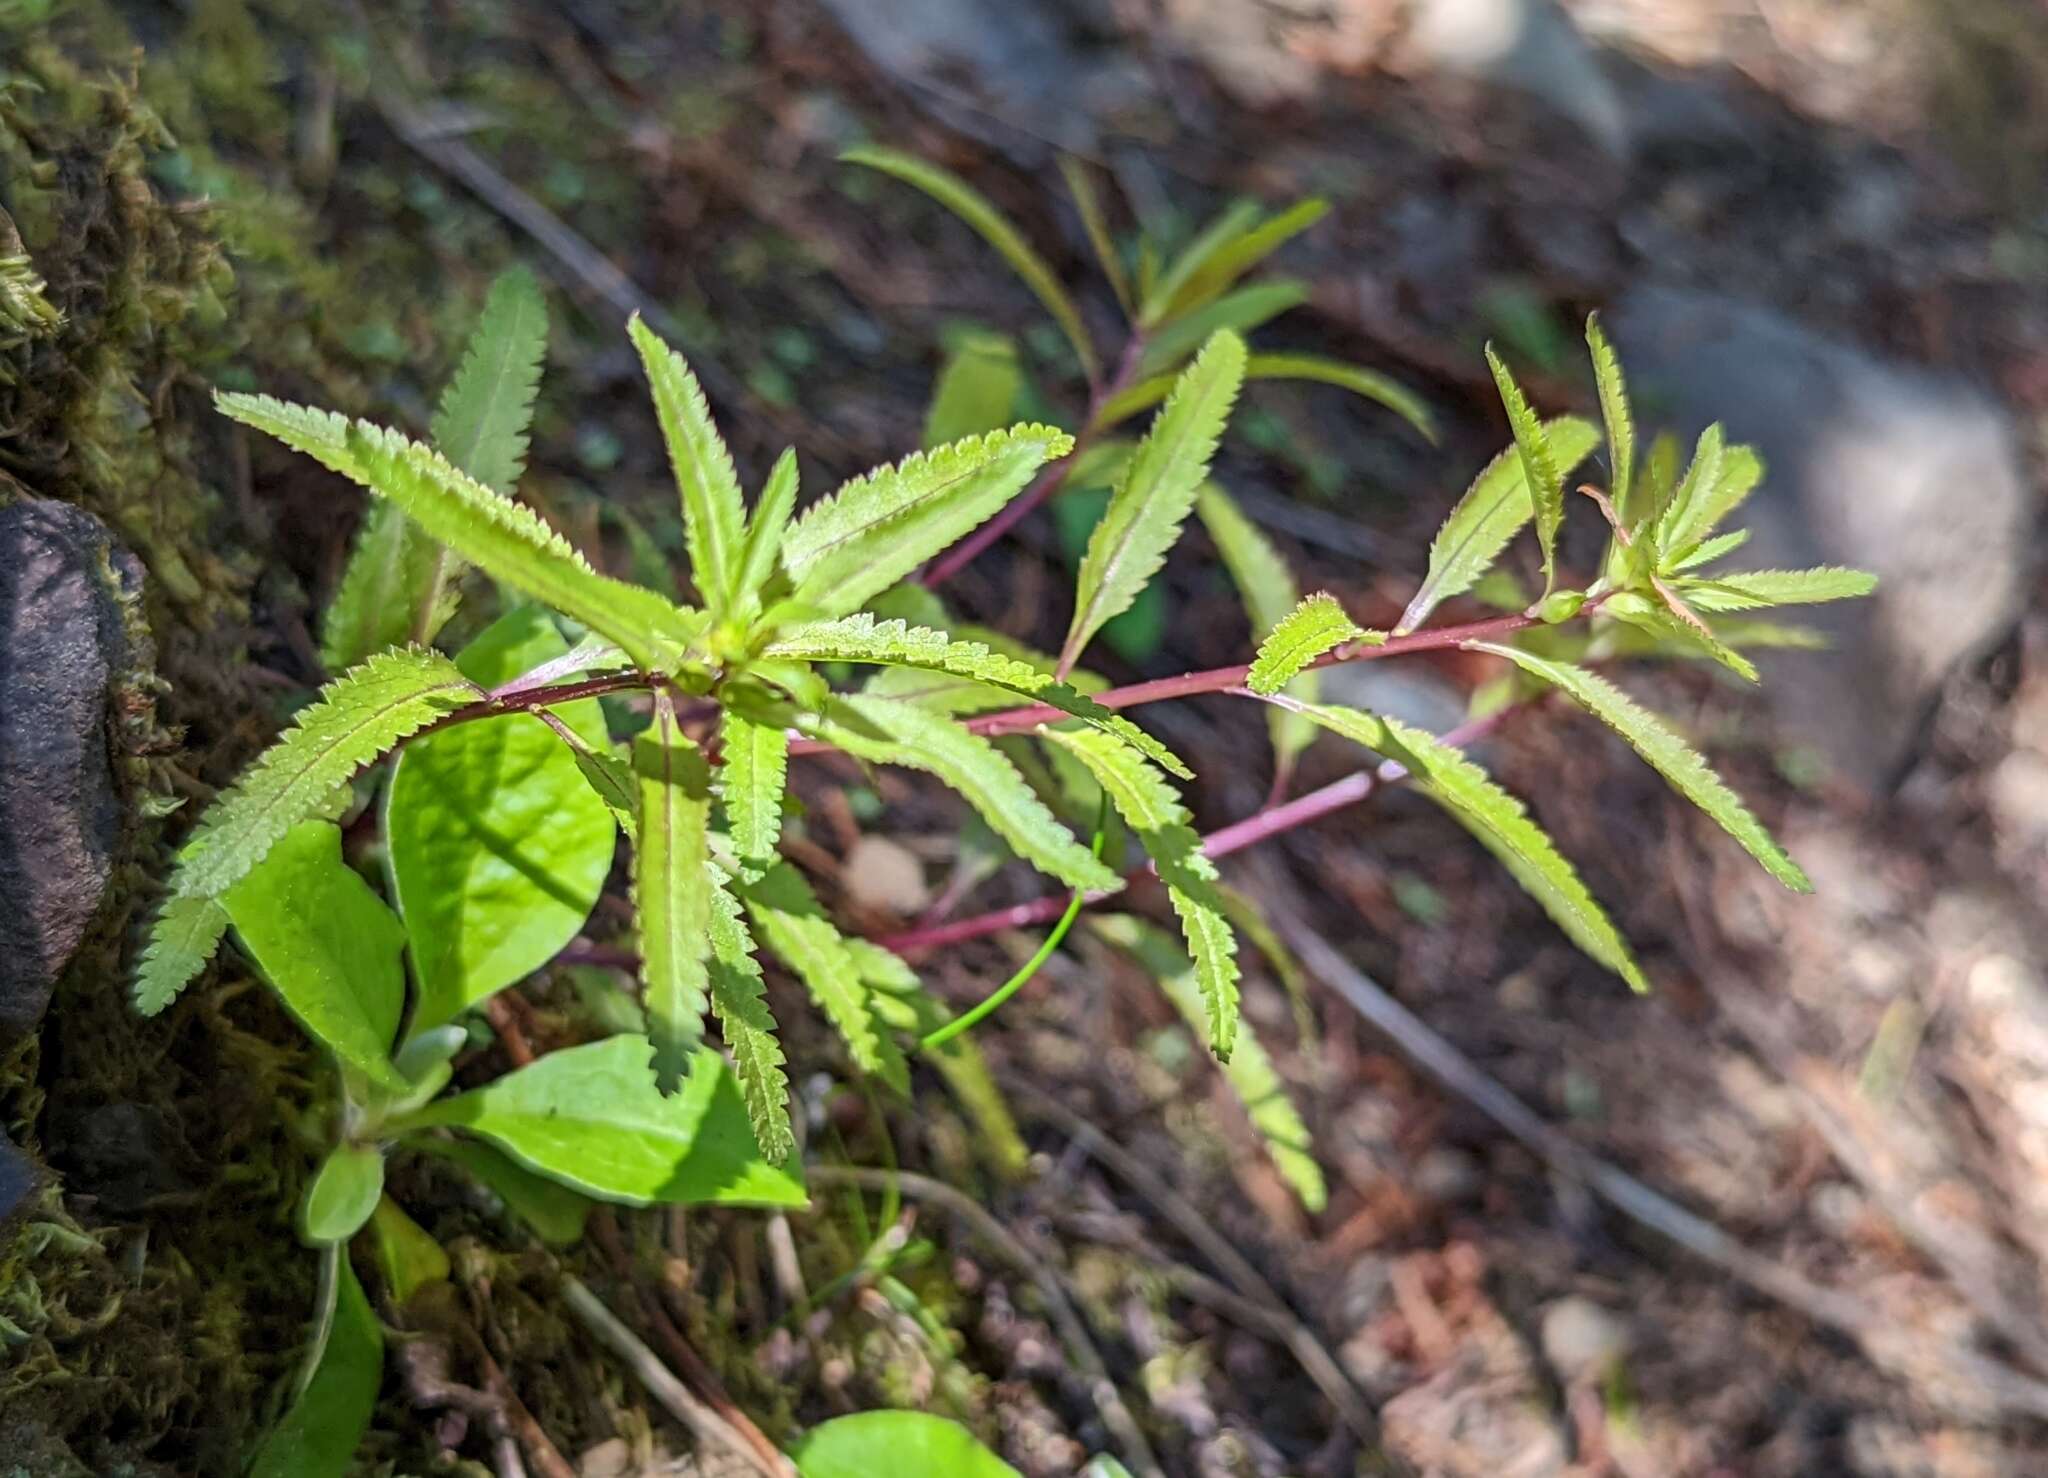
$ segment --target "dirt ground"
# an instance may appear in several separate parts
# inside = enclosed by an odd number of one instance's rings
[[[439,1172],[400,1187],[462,1269],[457,1369],[492,1366],[584,1475],[723,1472],[560,1312],[566,1267],[770,1433],[885,1401],[960,1414],[1032,1476],[1069,1473],[1118,1434],[1044,1288],[1059,1288],[1168,1473],[2014,1476],[2048,1471],[2048,619],[2034,538],[2002,553],[2025,597],[1936,687],[1879,784],[1801,764],[1765,701],[1688,672],[1637,689],[1686,721],[1815,875],[1816,898],[1785,897],[1585,721],[1528,714],[1488,741],[1496,773],[1525,793],[1640,950],[1658,991],[1640,1000],[1576,955],[1485,856],[1414,798],[1393,793],[1231,861],[1225,879],[1331,944],[1304,1038],[1272,973],[1254,971],[1245,1002],[1306,1109],[1333,1192],[1325,1213],[1303,1215],[1146,981],[1089,944],[1059,956],[984,1037],[1026,1132],[1032,1172],[1006,1178],[962,1117],[805,1083],[815,1129],[849,1163],[910,1169],[902,1202],[821,1196],[813,1217],[620,1215],[572,1253],[521,1245]],[[1988,385],[2020,428],[2030,509],[2048,400],[2048,35],[2025,6],[1617,1],[1569,6],[1638,131],[1620,155],[1554,99],[1427,64],[1376,5],[1268,6],[1249,35],[1230,6],[1181,0],[908,7],[994,38],[935,61],[896,46],[859,5],[308,5],[205,0],[4,21],[18,82],[31,36],[95,77],[144,48],[128,89],[162,120],[140,177],[224,248],[240,282],[219,319],[178,318],[192,360],[161,392],[194,510],[114,520],[152,568],[178,555],[195,584],[152,595],[165,731],[142,786],[191,797],[225,780],[319,673],[309,635],[359,511],[329,480],[205,421],[203,383],[237,383],[417,423],[491,271],[517,258],[549,277],[558,314],[527,493],[621,570],[678,546],[656,435],[617,325],[635,304],[660,311],[703,374],[747,478],[794,441],[815,488],[913,444],[945,326],[970,320],[1029,334],[1035,305],[973,238],[915,196],[848,179],[836,149],[870,136],[948,163],[990,194],[1080,283],[1087,243],[1056,187],[1049,139],[1090,153],[1147,219],[1196,220],[1230,196],[1328,195],[1333,215],[1284,258],[1313,296],[1260,341],[1358,358],[1421,390],[1448,428],[1436,449],[1333,394],[1261,390],[1219,468],[1318,585],[1363,615],[1399,610],[1444,508],[1505,435],[1477,347],[1490,334],[1535,353],[1649,277],[1740,295],[1873,351]],[[309,1152],[267,1103],[312,1095],[290,1027],[227,966],[162,1022],[120,1018],[117,927],[6,1086],[8,1125],[66,1177],[36,1265],[60,1312],[0,1357],[0,1421],[32,1472],[222,1473],[291,1364],[312,1276],[288,1229]],[[1259,805],[1261,722],[1218,699],[1162,715],[1205,829]],[[960,819],[912,784],[882,782],[860,816],[815,772],[803,861],[826,885],[864,831],[941,859]],[[956,585],[964,615],[1043,641],[1065,573],[1044,518]],[[1243,622],[1197,536],[1170,563],[1171,635],[1129,679],[1241,659]],[[482,1435],[393,1376],[363,1472],[488,1472]],[[943,992],[974,999],[1021,951],[997,938],[926,964]],[[542,1037],[569,1016],[579,983],[557,970],[518,1009]],[[1346,967],[1414,1014],[1392,1037],[1336,989]],[[855,1276],[881,1216],[908,1250],[887,1277]],[[833,1048],[792,1002],[791,1061],[823,1065]],[[1564,367],[1536,383],[1548,408],[1587,404],[1590,389]],[[1476,672],[1451,661],[1417,679],[1455,706]],[[960,1188],[1008,1230],[998,1241],[949,1206]],[[1344,773],[1334,745],[1308,756],[1302,788]],[[1031,893],[1007,872],[973,896],[989,908]]]

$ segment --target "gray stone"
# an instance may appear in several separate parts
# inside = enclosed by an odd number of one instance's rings
[[[2020,606],[2030,513],[2012,428],[1999,404],[1960,379],[1885,360],[1764,308],[1709,294],[1648,284],[1627,292],[1609,322],[1645,427],[1666,426],[1689,438],[1711,420],[1722,421],[1731,439],[1755,444],[1767,464],[1766,482],[1736,518],[1755,535],[1731,564],[1757,568],[1843,563],[1875,571],[1883,581],[1877,598],[1786,613],[1829,634],[1837,649],[1828,655],[1762,653],[1769,693],[1788,737],[1817,748],[1845,778],[1873,787],[1887,780],[1910,751],[1931,698],[1948,675],[2008,632]]]
[[[83,511],[55,501],[27,500],[0,509],[0,1047],[37,1026],[58,977],[77,949],[101,904],[119,837],[121,810],[111,769],[109,707],[113,680],[124,664],[123,625],[115,591],[115,550],[104,526]]]
[[[1576,124],[1607,153],[1618,158],[1628,154],[1628,126],[1620,95],[1571,17],[1552,0],[1419,0],[1412,11],[1407,46],[1428,66],[1505,85],[1533,96]]]
[[[1588,1299],[1574,1295],[1557,1300],[1543,1310],[1539,1339],[1546,1359],[1563,1382],[1602,1379],[1627,1353],[1632,1341],[1627,1325],[1620,1317]]]

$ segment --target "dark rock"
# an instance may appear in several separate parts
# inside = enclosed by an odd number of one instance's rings
[[[160,1107],[129,1102],[117,1102],[55,1114],[49,1130],[50,1163],[63,1174],[67,1192],[94,1197],[100,1210],[116,1216],[134,1216],[163,1203],[188,1197],[207,1171],[185,1138],[178,1120]]]
[[[41,1175],[33,1159],[10,1140],[4,1133],[0,1133],[0,1228],[5,1228],[31,1199],[39,1184]]]
[[[111,767],[109,709],[113,679],[124,667],[123,623],[117,597],[117,553],[105,528],[86,512],[60,502],[30,499],[0,509],[0,1048],[36,1028],[55,985],[101,906],[119,836],[121,812]]]

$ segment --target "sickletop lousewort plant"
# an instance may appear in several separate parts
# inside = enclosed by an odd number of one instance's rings
[[[1045,303],[1089,379],[1089,412],[1075,431],[1009,421],[1022,373],[1007,340],[966,341],[941,372],[924,451],[860,476],[799,512],[797,459],[786,451],[749,501],[691,370],[640,320],[631,323],[679,490],[693,604],[605,575],[515,496],[547,330],[538,286],[521,271],[500,278],[433,424],[431,441],[260,395],[220,394],[219,407],[376,494],[322,635],[335,679],[206,815],[179,854],[134,981],[140,1010],[163,1011],[229,932],[339,1069],[334,1139],[301,1208],[306,1239],[325,1250],[329,1316],[273,1449],[338,1400],[343,1369],[378,1368],[378,1328],[340,1246],[367,1226],[395,1281],[445,1274],[446,1258],[383,1192],[387,1154],[442,1155],[477,1175],[546,1241],[574,1241],[589,1201],[801,1206],[807,1198],[761,957],[779,962],[832,1022],[855,1072],[907,1093],[909,1056],[922,1051],[965,1098],[1001,1107],[966,1031],[1050,954],[1080,911],[1149,871],[1163,884],[1181,941],[1132,915],[1101,918],[1101,935],[1145,966],[1207,1041],[1296,1193],[1319,1208],[1324,1190],[1303,1123],[1238,1012],[1237,935],[1278,948],[1220,881],[1213,859],[1405,779],[1465,825],[1581,950],[1641,991],[1647,984],[1624,939],[1547,834],[1458,747],[1506,709],[1558,689],[1602,720],[1790,889],[1809,888],[1801,869],[1679,734],[1592,667],[1648,656],[1706,659],[1754,681],[1745,648],[1808,642],[1756,611],[1867,594],[1872,578],[1842,569],[1712,573],[1745,535],[1721,530],[1764,473],[1757,455],[1708,428],[1684,469],[1668,436],[1640,457],[1621,371],[1595,320],[1587,329],[1606,442],[1605,485],[1578,488],[1612,533],[1597,579],[1570,587],[1555,557],[1571,479],[1603,438],[1585,419],[1538,420],[1502,360],[1487,351],[1514,438],[1448,513],[1415,596],[1392,631],[1364,630],[1329,593],[1301,597],[1283,560],[1208,471],[1243,381],[1300,378],[1342,385],[1429,433],[1426,410],[1398,384],[1336,360],[1249,352],[1242,335],[1303,298],[1297,283],[1240,280],[1324,210],[1313,200],[1271,217],[1236,206],[1169,262],[1143,243],[1130,273],[1084,171],[1066,170],[1081,216],[1132,327],[1128,349],[1105,372],[1073,301],[1015,228],[960,180],[904,155],[863,149],[850,157],[932,194],[989,239]],[[1040,903],[916,928],[884,945],[841,930],[780,846],[790,761],[823,749],[925,772],[958,793],[1008,848],[1060,885]],[[445,1095],[469,1011],[546,965],[586,928],[624,833],[628,841],[643,1028],[549,1052],[479,1088]],[[1266,704],[1281,778],[1323,729],[1372,752],[1374,767],[1201,838],[1175,786],[1191,769],[1127,713],[1154,702],[1214,692]],[[1243,596],[1259,646],[1246,664],[1112,688],[1080,666],[1093,640],[1145,594],[1194,513]],[[1069,630],[1053,656],[953,620],[936,590],[1021,516],[1062,488],[1110,490],[1079,562]],[[1452,647],[1494,656],[1504,669],[1467,725],[1449,736],[1318,699],[1321,668]],[[985,1002],[958,1019],[923,988],[905,956],[994,930],[1056,921],[1036,958]],[[389,758],[381,815],[388,900],[343,859],[338,823],[370,768]],[[1430,626],[1443,601],[1516,588],[1495,561],[1533,523],[1543,584],[1484,620]],[[452,657],[433,646],[465,585],[502,592],[504,611]],[[618,743],[599,698],[637,694],[646,726]],[[1119,429],[1157,406],[1142,437]]]

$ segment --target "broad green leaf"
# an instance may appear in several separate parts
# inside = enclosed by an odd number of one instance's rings
[[[1314,1155],[1311,1136],[1264,1048],[1253,1031],[1244,1030],[1224,1068],[1225,1080],[1235,1093],[1275,1165],[1309,1212],[1320,1213],[1327,1204],[1327,1184]],[[1196,966],[1163,932],[1144,921],[1128,915],[1107,915],[1092,920],[1097,932],[1127,953],[1148,972],[1195,1030],[1204,1030],[1207,1009]]]
[[[338,786],[402,739],[482,695],[445,656],[423,649],[403,649],[382,653],[322,689],[316,702],[300,712],[294,725],[209,807],[198,829],[182,849],[170,883],[172,899],[216,898],[249,874],[282,835],[321,806]],[[204,911],[188,905],[160,915],[149,949],[153,957],[163,948],[164,968],[151,970],[152,992],[137,1004],[148,1014],[168,1003],[184,980],[169,981],[171,962],[200,964],[192,959],[212,922]]]
[[[794,508],[799,484],[799,468],[794,448],[786,448],[774,464],[749,521],[736,590],[740,599],[757,598],[777,568],[780,545]]]
[[[581,1241],[592,1202],[578,1191],[534,1171],[483,1141],[458,1137],[420,1136],[407,1140],[408,1146],[456,1164],[480,1182],[548,1246],[571,1247]]]
[[[322,621],[321,661],[331,671],[345,670],[376,652],[414,640],[430,641],[456,609],[453,589],[444,585],[437,598],[433,593],[446,552],[424,536],[395,504],[375,499],[367,509],[343,576]]]
[[[1256,201],[1240,200],[1225,207],[1160,273],[1148,292],[1142,305],[1139,322],[1141,329],[1154,330],[1170,313],[1173,300],[1181,295],[1193,277],[1225,249],[1251,229],[1262,213]]]
[[[1245,605],[1254,642],[1263,641],[1300,601],[1299,587],[1282,554],[1221,487],[1212,481],[1205,483],[1196,498],[1197,511]],[[1283,784],[1301,754],[1313,740],[1316,727],[1302,715],[1279,708],[1267,708],[1268,723],[1275,755],[1276,771]],[[1295,677],[1286,690],[1304,701],[1315,701],[1320,691],[1319,677],[1312,670]]]
[[[1135,310],[1135,302],[1123,261],[1114,241],[1100,198],[1083,164],[1071,156],[1063,154],[1059,156],[1059,167],[1102,271],[1126,316],[1131,316]]]
[[[907,1410],[878,1410],[838,1417],[814,1428],[791,1449],[800,1478],[963,1478],[1022,1478],[1018,1471],[984,1447],[967,1428],[950,1419]]]
[[[1175,316],[1193,311],[1214,300],[1219,294],[1295,236],[1319,222],[1329,209],[1325,201],[1312,197],[1283,210],[1254,227],[1237,232],[1193,266],[1165,305],[1163,316]],[[1164,281],[1155,293],[1167,296]]]
[[[643,1003],[649,1016],[657,1084],[662,1093],[673,1093],[701,1039],[703,1018],[708,1005],[708,934],[711,917],[708,836],[711,784],[710,768],[700,749],[682,732],[667,692],[656,693],[653,723],[634,740],[633,765],[639,784],[639,818],[633,858],[632,893],[639,928]]]
[[[913,156],[888,148],[863,146],[841,152],[840,160],[880,170],[916,187],[954,213],[992,245],[1044,305],[1074,349],[1086,375],[1093,381],[1100,367],[1079,312],[1048,264],[1027,244],[1017,229],[992,203],[956,175]]]
[[[1369,632],[1355,624],[1335,598],[1321,591],[1304,599],[1261,643],[1245,684],[1260,696],[1276,693],[1323,654],[1349,643],[1383,644],[1385,634]]]
[[[1242,378],[1245,350],[1241,338],[1222,330],[1210,340],[1180,380],[1117,483],[1105,515],[1092,536],[1079,573],[1075,612],[1061,652],[1061,671],[1071,667],[1102,624],[1129,607],[1163,563],[1204,479]]]
[[[1068,455],[1073,438],[1049,426],[1022,424],[910,456],[897,465],[877,468],[851,481],[807,510],[785,534],[780,555],[792,581],[791,601],[830,617],[851,612],[981,524],[1019,493],[1044,463]]]
[[[165,900],[153,921],[132,988],[136,1007],[143,1015],[154,1015],[161,1011],[208,962],[228,927],[228,915],[213,896],[172,896]]]
[[[1298,281],[1279,279],[1259,283],[1230,292],[1198,310],[1170,322],[1149,338],[1138,367],[1141,379],[1174,372],[1186,357],[1209,342],[1218,332],[1231,331],[1241,336],[1308,300],[1308,289]]]
[[[757,877],[774,863],[782,830],[782,805],[786,782],[788,734],[780,722],[758,721],[729,706],[721,709],[719,789],[725,808],[731,837],[744,876]]]
[[[1235,940],[1217,885],[1218,871],[1206,855],[1181,799],[1158,771],[1139,756],[1096,731],[1053,731],[1045,736],[1075,754],[1087,768],[1152,861],[1165,886],[1193,959],[1204,1036],[1219,1059],[1228,1062],[1239,1037],[1239,974]]]
[[[1071,887],[1110,891],[1121,885],[1115,875],[1060,823],[1024,781],[1013,765],[990,742],[942,714],[861,694],[835,699],[822,714],[801,720],[809,732],[862,759],[919,769],[936,776],[970,803],[1019,855]],[[1107,740],[1117,748],[1131,754],[1118,740]]]
[[[1470,590],[1490,568],[1511,539],[1531,518],[1533,506],[1519,452],[1510,448],[1491,461],[1456,504],[1432,542],[1426,578],[1394,630],[1400,635],[1415,630],[1442,601]],[[1599,441],[1599,432],[1588,422],[1569,415],[1544,423],[1543,435],[1561,475],[1578,466]]]
[[[404,1128],[456,1127],[487,1139],[527,1168],[596,1198],[626,1204],[715,1204],[801,1207],[807,1203],[801,1182],[792,1172],[764,1158],[755,1142],[738,1087],[722,1056],[706,1047],[693,1054],[679,1094],[665,1095],[656,1088],[652,1067],[653,1045],[645,1036],[622,1035],[548,1054],[476,1090],[432,1103],[410,1117]]]
[[[1420,730],[1363,711],[1330,705],[1296,705],[1316,722],[1395,761],[1409,772],[1419,789],[1446,808],[1514,874],[1523,887],[1583,951],[1642,992],[1649,987],[1627,946],[1577,874],[1517,799],[1498,786],[1468,757]],[[1282,695],[1266,701],[1288,704],[1295,702]]]
[[[1684,620],[1666,605],[1634,591],[1622,591],[1608,598],[1600,607],[1601,612],[1643,630],[1662,643],[1705,656],[1751,683],[1760,681],[1756,667],[1705,626]]]
[[[627,328],[645,368],[680,495],[686,545],[693,583],[713,616],[724,614],[737,597],[744,557],[745,511],[732,459],[715,425],[700,386],[682,357],[670,348],[635,313]]]
[[[902,1061],[884,1037],[873,1013],[869,989],[850,950],[803,878],[787,862],[779,862],[760,879],[741,887],[740,896],[762,942],[794,972],[846,1042],[854,1065],[865,1073],[895,1077],[892,1085],[907,1090],[907,1080],[890,1072]]]
[[[435,1027],[543,966],[581,930],[611,868],[617,836],[611,810],[580,772],[578,755],[537,715],[511,714],[462,725],[415,741],[400,757],[389,786],[383,822],[394,897],[406,924],[418,990],[411,1031]],[[548,615],[537,607],[523,604],[484,629],[456,659],[462,675],[484,689],[494,688],[570,650]],[[600,704],[589,698],[553,709],[554,717],[594,752],[609,745]]]
[[[356,1450],[368,1428],[382,1380],[384,1361],[383,1330],[353,1271],[344,1249],[333,1252],[336,1283],[334,1311],[323,1349],[306,1387],[263,1441],[249,1469],[250,1478],[342,1478],[353,1470]]]
[[[1820,567],[1802,570],[1770,570],[1734,573],[1685,580],[1679,587],[1688,605],[1704,612],[1739,611],[1784,605],[1821,603],[1867,596],[1877,588],[1877,577],[1862,571],[1838,567]]]
[[[920,444],[926,450],[1008,426],[1024,379],[1014,341],[1005,335],[972,331],[965,333],[944,362],[937,377]]]
[[[301,822],[276,843],[260,865],[227,892],[221,901],[245,950],[307,1032],[349,1069],[378,1088],[398,1095],[409,1086],[389,1060],[404,1001],[404,930],[395,916],[341,857],[340,830],[329,821]]]
[[[1555,582],[1555,543],[1563,517],[1562,476],[1546,434],[1508,368],[1489,344],[1485,353],[1514,435],[1516,451],[1531,502],[1545,577],[1544,594],[1548,594]]]
[[[1604,678],[1572,664],[1549,660],[1515,647],[1475,641],[1465,646],[1506,658],[1525,671],[1561,689],[1614,730],[1675,788],[1731,835],[1776,879],[1795,892],[1812,892],[1810,880],[1736,795],[1686,742],[1665,723]]]
[[[1610,465],[1610,496],[1617,510],[1625,519],[1634,472],[1635,434],[1623,373],[1617,357],[1595,313],[1588,318],[1586,332],[1609,449]]]
[[[709,981],[711,1006],[732,1057],[733,1067],[757,1142],[765,1158],[774,1163],[783,1163],[796,1151],[788,1107],[788,1087],[776,1024],[765,996],[761,969],[738,904],[715,867],[707,868],[711,888]]]
[[[992,651],[984,643],[952,640],[944,633],[894,620],[880,621],[863,612],[840,620],[803,627],[783,634],[766,648],[766,655],[796,658],[806,662],[836,661],[906,667],[950,674],[1007,690],[1113,734],[1182,779],[1193,778],[1185,764],[1138,726],[1087,698],[1075,688],[1022,661]]]
[[[371,1215],[369,1225],[380,1274],[393,1302],[402,1308],[424,1287],[450,1279],[453,1269],[445,1249],[386,1194],[381,1196]]]
[[[1411,391],[1385,375],[1338,360],[1304,354],[1252,354],[1247,357],[1244,375],[1246,382],[1261,380],[1308,381],[1338,386],[1393,411],[1431,443],[1438,441],[1434,420],[1425,403]],[[1105,402],[1097,413],[1093,424],[1099,428],[1111,427],[1165,399],[1174,385],[1174,376],[1161,374],[1142,381]]]
[[[382,1152],[374,1147],[341,1145],[328,1153],[307,1188],[303,1202],[302,1229],[309,1244],[320,1245],[346,1241],[368,1221],[383,1191],[384,1165]]]

